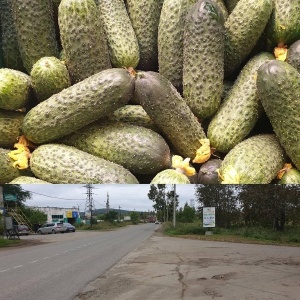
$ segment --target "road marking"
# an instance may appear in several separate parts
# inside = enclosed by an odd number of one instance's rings
[[[46,260],[44,259],[49,259],[51,257],[45,257],[42,259]]]
[[[14,269],[18,268],[23,267],[23,265],[19,265],[12,268]]]
[[[9,269],[4,269],[6,270],[1,270],[0,273],[5,272],[11,270]]]
[[[34,261],[29,262],[31,263],[35,263],[39,261],[40,260],[36,260]]]

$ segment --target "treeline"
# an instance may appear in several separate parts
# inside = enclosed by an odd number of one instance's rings
[[[228,228],[234,226],[255,226],[272,227],[278,230],[284,230],[285,226],[296,226],[300,225],[300,185],[289,185],[274,184],[270,185],[195,185],[195,197],[199,205],[197,209],[201,213],[203,207],[216,207],[216,226]]]

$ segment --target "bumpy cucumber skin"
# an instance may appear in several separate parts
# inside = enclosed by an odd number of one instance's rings
[[[284,151],[275,135],[271,134],[263,134],[259,135],[256,135],[242,141],[226,154],[222,162],[220,168],[220,172],[221,178],[228,169],[234,168],[239,176],[240,179],[239,184],[267,184],[276,178],[277,174],[282,168],[284,164],[286,156]]]
[[[71,133],[85,126],[125,105],[131,99],[134,89],[134,79],[127,70],[119,68],[115,68],[102,71],[55,94],[46,100],[40,103],[29,111],[26,115],[22,127],[22,131],[27,138],[34,143],[40,144],[54,140]]]
[[[274,8],[269,21],[266,28],[266,34],[269,46],[274,47],[280,44],[285,45],[289,45],[300,39],[300,0],[274,0]]]
[[[123,122],[147,128],[159,133],[160,131],[143,108],[141,105],[132,105],[128,104],[113,112],[112,114],[107,117],[109,120],[117,122]]]
[[[1,23],[1,33],[2,43],[3,57],[4,67],[17,70],[24,72],[25,70],[19,49],[16,32],[14,23],[13,19],[12,6],[12,0],[0,0],[0,4],[1,10],[0,9]]]
[[[71,76],[73,83],[78,82],[88,77],[105,69],[111,68],[108,50],[108,48],[103,25],[99,17],[99,12],[94,0],[62,0],[59,6],[58,16],[58,20],[60,32],[60,37],[65,54],[65,61]]]
[[[278,182],[280,184],[300,184],[300,171],[294,168],[293,167],[292,169],[288,170]]]
[[[31,176],[32,174],[29,169],[21,170],[18,169],[13,166],[14,161],[8,156],[8,154],[11,150],[0,148],[0,184],[3,184],[8,183],[14,179],[18,177],[23,175],[26,176]]]
[[[225,55],[224,64],[225,78],[227,78],[235,72],[237,71],[256,44],[260,36],[263,32],[271,14],[273,6],[273,0],[240,0],[235,7],[225,22]]]
[[[185,175],[175,170],[171,169],[167,169],[160,172],[151,180],[150,184],[190,184],[190,182],[189,178]]]
[[[94,124],[87,126],[62,140],[62,142],[94,155],[121,165],[135,174],[154,174],[166,168],[170,167],[170,151],[169,147],[163,138],[157,133],[149,129],[143,127],[121,122],[105,122],[102,124]]]
[[[223,90],[224,70],[224,21],[222,13],[216,1],[212,0],[203,0],[197,2],[190,10],[186,17],[184,37],[183,60],[183,97],[195,115],[201,119],[206,119],[212,116],[217,110],[221,101],[221,95]]]
[[[17,143],[18,139],[18,138],[21,134],[21,128],[24,117],[25,114],[20,112],[14,111],[0,110],[0,133],[1,131],[0,140],[0,147],[7,148],[12,148],[15,143]]]
[[[32,82],[32,86],[37,98],[40,102],[45,100],[54,94],[58,93],[64,89],[71,86],[71,81],[69,73],[64,63],[55,57],[43,57],[36,62],[33,66],[30,74]]]
[[[9,182],[9,184],[51,184],[48,182],[34,177],[26,176],[20,176],[16,178]]]
[[[0,71],[0,109],[12,110],[16,110],[25,107],[29,100],[31,96],[31,79],[29,75],[20,71],[6,68],[2,68]]]
[[[35,62],[42,57],[47,56],[53,56],[58,57],[58,47],[55,34],[55,29],[53,16],[52,1],[44,0],[12,0],[12,7],[14,18],[14,22],[16,30],[19,47],[24,66],[29,74],[32,67]]]
[[[300,38],[299,40],[292,44],[288,49],[287,53],[286,62],[287,62],[291,65],[296,69],[297,69],[300,74]]]
[[[277,60],[275,60],[261,66],[258,71],[257,80],[257,85],[258,95],[262,103],[264,109],[272,125],[273,129],[286,153],[298,169],[300,169],[300,87],[300,75],[297,70],[286,62]]]
[[[196,154],[197,149],[201,146],[200,139],[205,139],[206,136],[201,125],[184,100],[173,85],[165,77],[158,73],[150,71],[146,72],[138,72],[136,76],[134,97],[143,107],[147,113],[164,135],[174,147],[180,155],[193,160]]]
[[[220,152],[226,153],[245,138],[250,133],[257,121],[262,111],[262,106],[257,94],[256,79],[257,70],[262,64],[275,58],[271,53],[264,52],[255,56],[244,66],[226,98],[223,101],[219,109],[210,122],[208,128],[207,135],[213,148]]]
[[[63,184],[67,183],[71,184],[82,183],[96,183],[100,184],[111,183],[120,183],[137,184],[138,182],[134,175],[121,166],[70,146],[58,144],[46,144],[40,146],[33,151],[30,160],[30,168],[37,178],[52,183],[58,183]]]
[[[150,71],[158,71],[158,27],[160,16],[161,9],[161,5],[160,1],[154,0],[126,0],[127,10],[134,30],[138,41],[139,47],[140,58],[139,63],[136,69],[141,70]]]
[[[100,17],[103,23],[108,42],[109,53],[111,62],[114,67],[129,67],[136,68],[139,62],[140,57],[138,41],[127,12],[125,4],[123,0],[99,0],[98,8],[100,12]]]
[[[198,0],[164,0],[158,27],[158,55],[159,73],[165,77],[176,87],[178,91],[182,92],[183,54],[183,41],[185,18],[190,8]]]

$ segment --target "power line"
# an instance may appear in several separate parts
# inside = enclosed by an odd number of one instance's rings
[[[51,198],[64,200],[77,201],[84,201],[87,199],[71,199],[65,198],[55,197],[47,195],[42,194],[40,193],[29,191],[28,192],[39,195]]]

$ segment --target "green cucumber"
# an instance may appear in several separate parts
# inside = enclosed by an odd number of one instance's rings
[[[67,66],[73,82],[74,83],[78,82],[88,77],[105,69],[111,68],[106,38],[103,25],[99,17],[99,12],[94,0],[62,0],[59,6],[58,15],[58,20],[60,32],[60,37],[65,55],[65,62]]]
[[[288,49],[287,53],[286,62],[287,62],[291,65],[296,69],[297,69],[300,74],[300,38],[299,40],[293,43]]]
[[[139,62],[140,57],[138,41],[131,22],[127,12],[125,4],[123,0],[100,0],[98,6],[99,16],[102,20],[106,35],[108,43],[109,53],[111,62],[114,67],[129,67],[136,68]]]
[[[1,131],[0,140],[0,147],[7,148],[13,148],[14,144],[17,143],[19,136],[21,136],[21,128],[24,117],[25,114],[20,112],[14,111],[0,110],[0,133]]]
[[[225,78],[227,78],[237,72],[248,55],[254,47],[262,34],[270,17],[273,7],[273,0],[240,0],[235,7],[225,22],[225,58],[224,62]]]
[[[259,68],[257,78],[257,85],[258,95],[262,103],[264,109],[272,125],[274,131],[287,154],[297,168],[300,169],[300,85],[300,74],[296,69],[286,62],[278,60],[274,60],[264,64]]]
[[[190,184],[190,180],[189,179],[186,175],[179,172],[173,169],[166,169],[168,170],[164,170],[155,175],[155,177],[151,180],[150,184]]]
[[[30,160],[30,168],[36,177],[47,182],[63,184],[67,183],[71,184],[82,183],[96,183],[100,184],[111,183],[137,184],[138,182],[134,175],[131,174],[128,170],[117,164],[113,163],[80,150],[73,147],[59,144],[46,144],[38,147],[32,152]]]
[[[30,74],[32,82],[32,86],[37,98],[40,102],[47,99],[54,94],[58,93],[64,89],[69,87],[71,84],[70,76],[67,68],[64,63],[55,57],[43,57],[36,62],[33,66]]]
[[[138,41],[140,58],[139,63],[136,68],[140,70],[150,71],[158,71],[158,45],[157,41],[158,37],[158,25],[160,17],[161,7],[160,1],[154,0],[127,0],[125,1],[129,17]]]
[[[153,174],[170,167],[170,151],[169,147],[163,138],[157,133],[149,129],[143,127],[121,122],[104,122],[104,123],[88,125],[84,128],[62,139],[62,142],[94,155],[121,165],[135,174]]]
[[[256,135],[244,140],[238,144],[231,150],[227,153],[222,162],[219,171],[219,176],[221,183],[232,184],[266,184],[271,183],[272,180],[276,178],[277,174],[282,168],[286,158],[285,153],[278,140],[274,134],[262,134],[260,135]]]
[[[40,179],[34,177],[26,176],[20,176],[16,178],[9,182],[9,184],[50,184],[50,183]]]
[[[32,175],[31,171],[27,169],[23,170],[20,170],[14,167],[13,164],[15,161],[8,156],[11,150],[0,148],[0,184],[3,184],[8,183],[14,179],[20,176],[30,176]]]
[[[266,28],[266,35],[269,47],[274,47],[280,45],[289,45],[300,39],[300,0],[273,0],[274,6],[271,16]]]
[[[287,170],[282,177],[278,182],[280,184],[300,184],[300,171],[294,168],[290,168],[292,169]]]
[[[4,66],[7,68],[21,71],[25,73],[25,70],[19,49],[16,32],[13,18],[12,7],[12,0],[0,0],[0,6],[1,8],[0,12],[1,20],[1,32],[2,42],[3,58]]]
[[[152,71],[144,72],[141,71],[136,73],[134,98],[138,100],[138,101],[166,138],[173,146],[179,154],[185,158],[189,158],[194,159],[197,151],[201,145],[200,139],[205,139],[206,137],[205,133],[201,125],[184,100],[177,91],[170,81],[160,74]]]
[[[185,18],[190,8],[197,0],[164,0],[161,12],[158,28],[158,55],[159,73],[165,77],[176,87],[178,91],[182,92],[183,52],[183,39],[185,22]]]
[[[255,125],[262,111],[262,106],[257,94],[256,79],[257,70],[262,64],[276,58],[271,54],[266,52],[262,52],[248,61],[241,71],[237,79],[234,83],[227,97],[223,101],[219,109],[210,122],[208,128],[207,135],[213,148],[220,152],[226,153],[245,138],[251,131]]]
[[[223,90],[224,70],[224,20],[222,12],[216,1],[212,0],[201,0],[192,6],[186,18],[184,37],[183,60],[183,97],[195,115],[201,119],[206,119],[210,117],[217,111],[221,101],[221,95]]]
[[[0,71],[0,109],[11,110],[15,110],[24,108],[28,103],[31,97],[31,79],[29,75],[20,71],[6,68],[2,68]]]
[[[53,56],[58,57],[58,45],[56,40],[52,1],[30,0],[12,0],[12,8],[20,53],[23,61],[24,66],[28,73],[30,73],[32,67],[35,62],[42,57],[47,56]]]
[[[83,80],[63,90],[59,93],[55,94],[46,100],[40,103],[29,111],[25,116],[22,128],[24,134],[32,143],[40,144],[54,140],[71,133],[97,120],[106,115],[108,115],[128,102],[132,96],[134,88],[134,78],[126,69],[114,68],[102,71]]]

